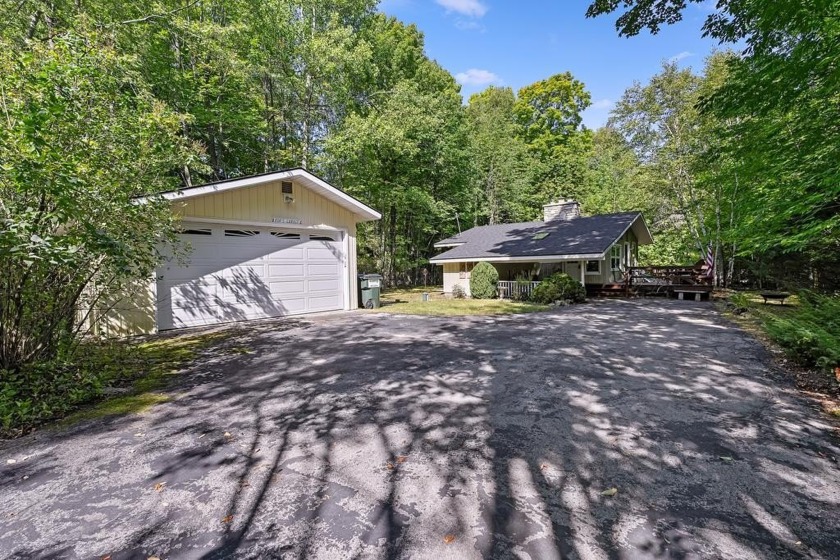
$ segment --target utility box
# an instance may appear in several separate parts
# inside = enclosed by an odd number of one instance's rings
[[[359,286],[359,306],[363,308],[369,309],[380,308],[381,274],[358,274]]]

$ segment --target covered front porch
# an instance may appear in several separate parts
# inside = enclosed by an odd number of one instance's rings
[[[559,272],[567,274],[589,289],[596,289],[606,282],[619,281],[624,277],[620,270],[609,270],[609,258],[590,258],[586,259],[574,258],[546,261],[490,261],[499,274],[498,292],[502,299],[525,299],[542,279]],[[452,293],[456,285],[460,285],[466,294],[470,295],[469,287],[470,279],[475,262],[443,263],[444,293]]]
[[[587,265],[588,260],[569,260],[554,262],[512,263],[492,263],[499,273],[498,292],[500,299],[527,300],[541,280],[558,272],[567,274],[574,279],[579,280],[582,285],[587,286],[587,282],[598,281],[591,275],[587,276],[586,272],[587,268],[600,271],[601,265]]]

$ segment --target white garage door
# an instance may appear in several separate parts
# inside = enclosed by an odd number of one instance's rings
[[[158,270],[158,329],[165,329],[213,324],[223,322],[343,309],[344,295],[345,259],[341,234],[336,232],[318,234],[302,233],[277,229],[227,225],[185,224],[180,237],[191,249],[183,263],[173,260]]]

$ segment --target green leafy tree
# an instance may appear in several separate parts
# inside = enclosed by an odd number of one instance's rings
[[[544,201],[534,200],[532,186],[535,177],[533,171],[537,162],[519,135],[514,113],[515,99],[511,88],[492,87],[471,96],[466,111],[470,160],[472,167],[472,183],[474,191],[474,225],[524,221],[532,217],[534,209]]]
[[[455,82],[451,79],[446,90],[433,93],[424,93],[415,81],[402,80],[388,94],[382,96],[378,105],[365,115],[358,114],[349,116],[339,131],[328,139],[327,147],[333,174],[341,178],[342,186],[349,192],[366,200],[383,211],[383,220],[361,227],[359,235],[364,249],[359,260],[366,259],[369,267],[383,272],[391,285],[416,283],[441,234],[454,232],[456,210],[467,205],[465,149],[466,140],[463,124],[463,111]],[[424,72],[443,73],[435,64],[426,60]]]
[[[7,43],[0,45],[0,85],[3,125],[0,129],[0,273],[0,370],[12,375],[26,365],[71,356],[75,340],[85,326],[86,311],[103,305],[137,279],[148,279],[158,262],[157,249],[173,229],[171,213],[166,205],[136,205],[132,197],[178,184],[168,171],[178,166],[183,146],[177,139],[179,117],[154,100],[130,59],[119,55],[108,43],[97,42],[91,35],[65,33],[20,54]]]
[[[653,166],[645,165],[624,136],[616,128],[604,127],[593,133],[593,146],[585,182],[579,197],[583,211],[588,214],[597,214],[634,211],[641,211],[654,237],[654,245],[639,247],[641,264],[683,263],[694,257],[696,252],[692,247],[685,228],[668,196],[663,192],[662,183]]]
[[[662,240],[668,248],[662,255],[676,256],[679,262],[698,258],[709,239],[706,218],[708,202],[707,192],[699,187],[695,174],[699,155],[704,148],[703,128],[696,107],[703,78],[686,69],[679,69],[675,63],[665,63],[661,72],[653,77],[648,84],[635,84],[626,91],[611,113],[609,125],[624,135],[651,179],[650,188],[661,203],[654,218],[658,230],[668,233]],[[681,231],[686,234],[679,240]]]
[[[727,61],[726,79],[701,103],[701,113],[717,117],[725,126],[716,129],[713,139],[720,155],[705,179],[725,186],[739,216],[726,231],[737,253],[753,258],[762,253],[784,252],[807,256],[814,265],[840,249],[840,181],[835,163],[840,157],[840,131],[830,124],[840,119],[840,93],[835,62],[840,56],[840,23],[835,0],[781,0],[767,3],[757,0],[721,0],[702,26],[704,34],[726,43],[746,45],[742,54]],[[616,26],[622,35],[635,35],[645,28],[656,33],[662,25],[680,20],[687,1],[671,0],[665,2],[598,0],[591,5],[587,14],[592,17],[623,9]]]
[[[581,112],[590,105],[591,98],[583,83],[575,79],[570,72],[552,76],[520,89],[514,108],[517,121],[522,129],[522,134],[526,142],[534,149],[549,155],[557,148],[567,144],[574,135],[580,131],[582,124]]]
[[[583,83],[575,79],[570,72],[555,75],[520,89],[514,108],[514,115],[519,128],[519,133],[539,162],[536,181],[536,197],[542,204],[560,196],[578,196],[586,174],[587,161],[591,148],[591,133],[582,126],[581,112],[591,104],[591,98]],[[536,217],[540,213],[537,206],[532,217]]]

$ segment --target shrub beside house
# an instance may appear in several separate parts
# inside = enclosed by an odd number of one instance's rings
[[[498,293],[497,288],[499,277],[498,271],[490,264],[486,262],[479,262],[473,269],[469,280],[470,290],[472,297],[478,299],[489,299],[497,297]]]

